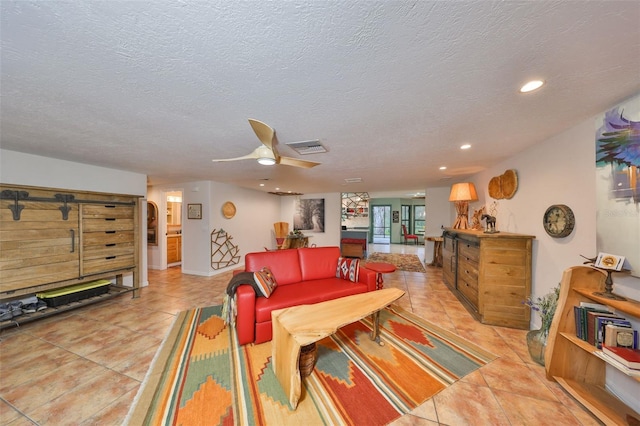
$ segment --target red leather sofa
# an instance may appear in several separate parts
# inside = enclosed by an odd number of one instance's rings
[[[358,283],[336,277],[336,270],[340,251],[340,247],[316,247],[249,253],[245,255],[245,271],[256,272],[266,266],[272,271],[278,285],[269,298],[257,297],[251,285],[240,285],[236,291],[236,300],[237,306],[236,327],[238,340],[241,345],[249,343],[263,343],[272,339],[272,330],[271,311],[303,304],[311,304],[375,290],[376,273],[361,266]]]

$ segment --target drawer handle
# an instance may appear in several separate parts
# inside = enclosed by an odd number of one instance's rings
[[[116,256],[109,256],[105,258],[107,260],[111,260],[116,258]]]
[[[74,253],[75,249],[75,231],[74,229],[70,229],[71,244],[71,248],[70,253]]]
[[[103,220],[108,221],[116,221],[116,218],[106,218]]]
[[[114,234],[117,232],[115,231],[105,231],[106,234]]]
[[[110,244],[105,244],[106,247],[111,247],[116,246],[116,243],[108,243]]]
[[[116,208],[116,205],[104,205],[105,208]]]

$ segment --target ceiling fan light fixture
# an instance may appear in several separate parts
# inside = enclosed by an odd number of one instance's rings
[[[274,165],[276,162],[274,158],[265,157],[261,157],[257,159],[258,163],[262,165],[266,165],[271,166],[269,165]]]
[[[264,165],[270,166],[276,164],[276,160],[274,154],[272,150],[265,146],[261,146],[255,150],[257,155],[256,157],[259,164]]]
[[[544,85],[544,81],[542,80],[532,80],[523,85],[520,90],[521,93],[527,93],[535,90],[539,88]]]

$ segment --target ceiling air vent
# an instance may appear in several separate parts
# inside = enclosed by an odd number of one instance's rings
[[[346,183],[360,183],[362,182],[362,178],[346,178],[344,179]]]
[[[312,154],[319,153],[323,153],[327,152],[326,148],[321,144],[319,140],[310,140],[306,141],[286,143],[286,145],[293,149],[298,153],[302,155]]]

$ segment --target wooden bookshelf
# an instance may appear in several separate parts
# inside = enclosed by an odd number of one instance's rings
[[[606,274],[599,270],[586,266],[577,266],[565,270],[563,274],[558,304],[550,330],[545,356],[545,365],[547,378],[556,381],[571,395],[600,420],[606,424],[629,424],[628,417],[640,422],[640,414],[635,411],[605,389],[607,361],[595,355],[597,348],[576,337],[575,328],[574,306],[578,306],[581,302],[594,302],[606,305],[625,315],[640,318],[640,303],[634,300],[617,301],[592,294],[604,290]],[[640,381],[638,377],[632,377],[637,381],[640,390]]]

